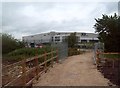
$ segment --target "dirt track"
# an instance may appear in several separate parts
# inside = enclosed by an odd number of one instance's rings
[[[33,85],[38,86],[107,86],[108,84],[108,80],[103,77],[100,72],[99,73],[95,66],[94,64],[93,66],[92,57],[92,53],[87,53],[80,55],[72,56],[68,58],[60,64],[61,63],[57,64],[54,64],[54,67],[49,69],[46,73],[41,76],[36,84]]]

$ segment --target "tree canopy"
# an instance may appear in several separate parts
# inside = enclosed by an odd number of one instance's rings
[[[4,33],[3,32],[0,36],[1,38],[2,36],[2,54],[5,54],[10,52],[16,49],[22,48],[24,46],[23,42],[20,41],[16,39],[11,35]]]
[[[110,16],[106,15],[102,15],[102,18],[95,19],[96,21],[95,25],[94,26],[94,27],[96,31],[99,35],[99,37],[98,37],[100,41],[104,43],[105,47],[105,51],[114,52],[120,52],[120,28],[119,30],[120,22],[120,16],[117,16],[116,12],[113,17],[112,15]]]

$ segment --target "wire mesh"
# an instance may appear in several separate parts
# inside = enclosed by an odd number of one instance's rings
[[[56,43],[52,43],[51,46],[57,48],[58,50],[58,57],[59,61],[61,61],[65,59],[68,55],[68,44],[64,42],[60,42]]]
[[[96,59],[97,57],[96,52],[98,51],[100,53],[104,52],[104,43],[98,42],[99,43],[95,43],[94,46],[94,54],[93,59],[95,65],[96,63]],[[105,56],[103,54],[99,54],[99,58],[103,58]]]

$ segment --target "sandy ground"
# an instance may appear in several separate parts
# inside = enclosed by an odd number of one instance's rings
[[[80,55],[73,56],[69,57],[64,61],[62,63],[54,64],[53,68],[51,68],[47,71],[48,72],[42,75],[41,76],[38,81],[38,82],[33,85],[36,86],[108,86],[108,80],[103,77],[100,72],[97,71],[99,70],[97,70],[95,65],[93,65],[92,58],[92,53],[90,52],[91,53],[87,53]]]

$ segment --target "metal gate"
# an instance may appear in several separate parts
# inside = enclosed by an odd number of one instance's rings
[[[55,43],[56,42],[52,43],[51,42],[51,46],[57,48],[58,50],[58,57],[59,61],[63,61],[64,59],[68,57],[68,44],[65,42],[59,42]]]
[[[95,43],[94,46],[94,57],[93,55],[94,64],[96,64],[96,56],[97,58],[96,53],[97,51],[102,52],[104,52],[104,43],[98,42],[99,43]],[[100,54],[99,57],[102,58],[104,57],[103,54]]]

